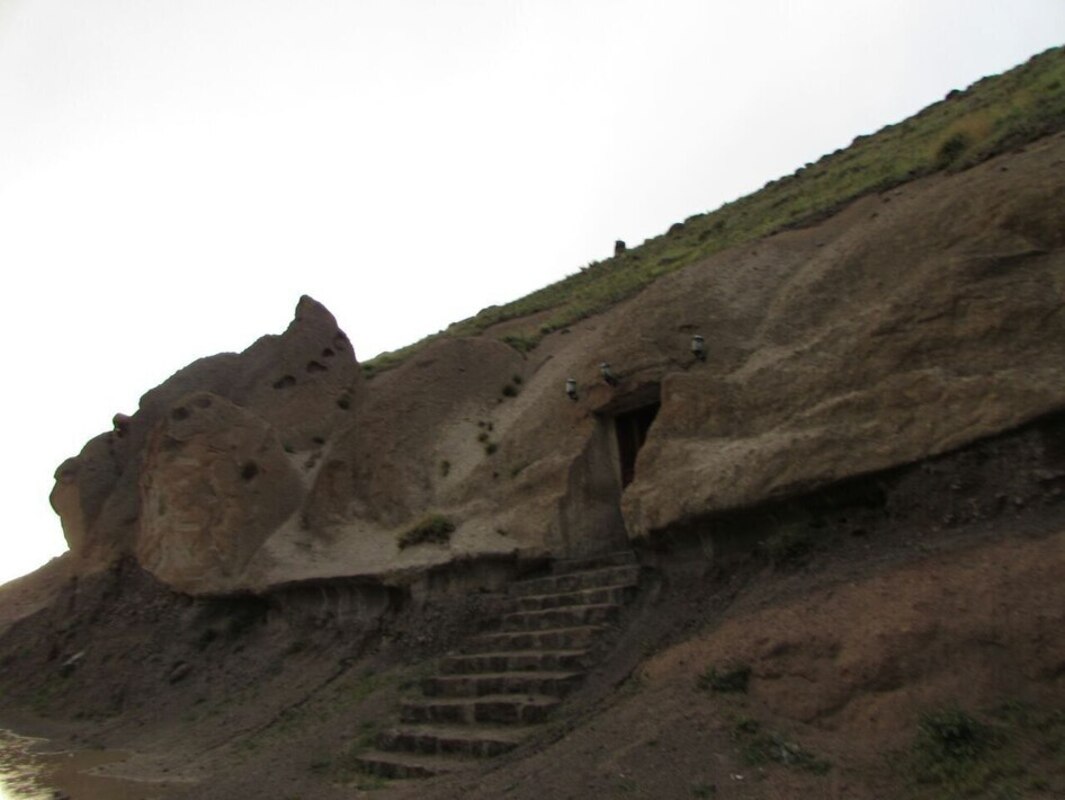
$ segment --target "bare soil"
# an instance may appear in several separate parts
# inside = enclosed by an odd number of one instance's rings
[[[128,751],[129,757],[93,767],[93,774],[154,782],[122,797],[209,798],[587,798],[861,798],[954,796],[913,779],[920,720],[942,709],[958,709],[995,727],[1018,758],[971,796],[1065,797],[1065,721],[1065,672],[1065,420],[1059,416],[940,458],[676,531],[668,547],[642,553],[647,577],[610,654],[540,734],[511,753],[445,779],[386,783],[352,772],[350,757],[395,719],[395,708],[433,668],[433,659],[482,626],[501,607],[498,595],[438,595],[419,603],[387,589],[336,582],[269,595],[195,600],[169,591],[130,562],[89,578],[61,581],[62,564],[47,567],[40,582],[21,581],[36,605],[0,637],[0,724],[22,733],[44,735],[60,749]],[[746,692],[719,692],[710,687],[709,671],[750,670]],[[1031,709],[1021,722],[1002,722],[1001,709]],[[716,558],[702,557],[707,540],[716,542]]]

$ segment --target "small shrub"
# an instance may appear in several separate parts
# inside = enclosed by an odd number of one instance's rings
[[[761,725],[757,720],[749,717],[742,717],[736,721],[733,730],[734,738],[738,738],[746,734],[756,734],[760,729]]]
[[[520,385],[523,383],[523,379],[520,375],[516,374],[512,376],[512,382],[516,385]]]
[[[429,543],[436,544],[448,543],[451,534],[456,529],[454,523],[445,516],[437,514],[432,514],[423,518],[400,536],[398,543],[400,550],[410,546]]]
[[[771,731],[763,731],[757,720],[743,719],[733,727],[733,738],[741,744],[741,758],[750,766],[762,766],[769,763],[773,763],[810,772],[817,775],[825,775],[831,768],[831,764],[827,760],[818,758],[800,746]]]
[[[485,453],[490,456],[497,452],[498,448],[497,443],[493,442],[486,442],[484,449]]]
[[[477,441],[482,443],[487,442],[489,438],[489,434],[486,432],[482,432],[477,436]]]
[[[962,132],[956,132],[944,140],[938,149],[936,155],[937,166],[941,168],[948,166],[956,162],[969,146],[971,142],[969,136]]]
[[[711,666],[698,678],[697,685],[700,690],[724,693],[747,693],[751,670],[749,665],[739,665],[719,673],[716,668]]]
[[[952,709],[945,711],[923,715],[919,723],[918,747],[925,752],[933,754],[937,759],[946,759],[957,761],[974,759],[983,754],[994,741],[991,729],[960,709]]]
[[[910,750],[910,757],[902,765],[909,777],[918,783],[933,787],[936,797],[967,797],[971,796],[1022,797],[1021,786],[1040,776],[1031,776],[1028,771],[1039,762],[1033,762],[1032,755],[1041,751],[1046,742],[1038,730],[1039,720],[1009,711],[1002,715],[1003,726],[993,726],[980,721],[964,711],[954,708],[923,715],[919,721],[917,734]]]
[[[451,464],[449,460],[444,459],[440,463],[440,471],[441,477],[447,477],[450,472]]]
[[[918,727],[918,734],[913,746],[915,777],[917,782],[966,789],[985,786],[990,778],[985,772],[984,758],[1000,743],[993,729],[958,708],[922,715]]]
[[[503,342],[516,350],[520,353],[527,353],[534,350],[539,341],[531,336],[526,336],[515,334],[503,336]]]
[[[508,383],[502,387],[501,392],[504,397],[512,398],[517,396],[518,392],[517,388],[512,384]]]

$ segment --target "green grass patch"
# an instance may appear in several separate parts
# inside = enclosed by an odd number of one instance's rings
[[[999,800],[1065,796],[1065,712],[1059,709],[1037,708],[1019,703],[1010,703],[978,714],[954,707],[926,713],[920,717],[912,746],[898,761],[897,768],[908,780],[914,797],[929,800],[960,800],[964,798],[985,798]]]
[[[450,536],[457,528],[449,518],[439,514],[430,514],[421,519],[399,537],[398,544],[401,549],[422,544],[444,544],[450,540]]]
[[[968,168],[1001,153],[1065,128],[1065,48],[1054,48],[1001,75],[980,80],[964,91],[957,91],[902,122],[885,127],[871,135],[858,137],[845,149],[840,149],[765,185],[761,190],[670,226],[670,231],[607,259],[591,263],[559,281],[512,302],[488,308],[410,346],[378,356],[362,366],[368,377],[398,365],[413,353],[443,336],[477,336],[502,322],[540,315],[527,329],[512,330],[501,340],[523,354],[533,349],[544,335],[603,311],[632,296],[661,277],[728,248],[742,246],[779,231],[814,224],[862,196],[890,189],[920,177]]]
[[[751,671],[750,666],[744,664],[730,667],[719,671],[716,667],[711,666],[697,678],[697,687],[701,690],[722,693],[747,693]]]
[[[773,763],[792,768],[810,772],[817,775],[825,775],[831,768],[831,764],[826,760],[817,757],[798,744],[789,740],[777,733],[766,730],[755,720],[744,718],[735,723],[732,733],[733,739],[739,744],[741,759],[749,766],[763,766]]]

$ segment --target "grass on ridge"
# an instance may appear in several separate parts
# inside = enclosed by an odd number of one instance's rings
[[[779,231],[814,224],[863,195],[886,190],[922,176],[965,169],[1005,151],[1065,128],[1065,48],[1058,46],[1001,75],[984,78],[963,91],[956,90],[914,116],[869,136],[859,136],[849,145],[710,213],[698,214],[670,227],[669,231],[615,257],[592,263],[559,281],[512,302],[488,308],[410,346],[377,356],[363,365],[368,376],[392,368],[425,345],[444,336],[477,336],[498,323],[547,312],[543,321],[508,335],[504,341],[526,353],[546,334],[603,311],[632,296],[658,278],[729,247],[745,244]]]

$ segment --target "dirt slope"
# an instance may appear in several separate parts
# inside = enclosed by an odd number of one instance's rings
[[[1065,590],[1060,577],[1065,564],[1065,421],[1059,416],[946,456],[767,510],[776,532],[760,544],[711,561],[699,556],[698,536],[641,555],[648,566],[643,591],[610,655],[537,736],[517,750],[451,778],[383,783],[351,772],[352,758],[395,718],[396,707],[434,667],[434,657],[456,646],[499,606],[494,594],[436,596],[425,602],[369,607],[367,588],[335,583],[258,598],[193,599],[173,593],[132,563],[63,586],[57,602],[15,625],[0,641],[0,722],[86,746],[134,751],[134,756],[103,768],[112,775],[160,780],[146,796],[174,798],[538,798],[1055,797],[1065,791]],[[923,768],[920,723],[952,708],[993,731],[994,743],[965,775],[977,790],[953,795],[940,785],[913,781]],[[718,692],[706,683],[710,668],[723,675],[742,666],[750,671],[747,692]],[[757,531],[762,510],[752,509],[741,527]]]
[[[707,619],[698,634],[647,659],[603,710],[561,740],[528,757],[477,779],[427,791],[418,787],[381,793],[380,797],[487,798],[678,798],[708,796],[729,798],[876,798],[908,796],[906,774],[892,768],[886,755],[904,753],[914,740],[920,715],[955,704],[967,709],[986,709],[1019,700],[1037,707],[1065,708],[1065,587],[1059,579],[1065,564],[1065,528],[1059,522],[1050,533],[1003,529],[1006,539],[978,542],[902,565],[859,567],[844,579],[811,571],[774,585],[763,584],[745,590],[722,619]],[[772,763],[753,765],[744,760],[745,736],[736,732],[743,720],[753,720],[832,765],[825,775]],[[1026,797],[1054,797],[1065,791],[1065,766],[1042,758],[1018,779]],[[717,694],[699,687],[699,679],[709,667],[745,664],[752,670],[747,694]],[[1031,792],[1031,779],[1050,774],[1048,791]],[[717,791],[700,795],[700,788],[713,785]],[[771,597],[774,591],[789,593],[789,599]]]

